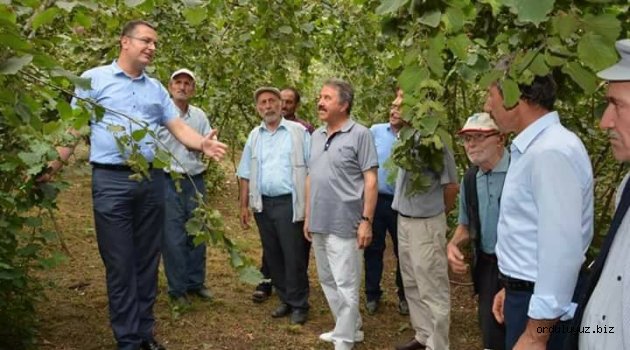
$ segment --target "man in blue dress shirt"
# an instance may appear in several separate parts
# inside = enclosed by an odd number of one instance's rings
[[[157,278],[161,238],[164,226],[164,174],[162,170],[150,167],[154,157],[155,139],[148,133],[138,142],[133,141],[125,142],[133,132],[147,127],[154,131],[162,124],[182,143],[191,150],[197,150],[216,160],[221,160],[228,146],[216,140],[216,131],[202,136],[187,125],[181,118],[167,91],[159,81],[148,76],[144,70],[154,57],[158,38],[155,28],[148,22],[136,20],[124,24],[120,38],[120,55],[112,64],[91,69],[83,73],[82,77],[91,79],[91,89],[76,89],[73,105],[77,104],[77,99],[90,100],[105,108],[105,113],[101,119],[94,117],[91,123],[90,147],[90,161],[93,167],[92,178],[92,189],[94,216],[99,251],[105,266],[111,325],[119,350],[145,350],[164,349],[153,337],[154,324],[153,307],[157,293]],[[137,148],[149,164],[148,176],[139,181],[129,177],[134,174],[128,161],[132,148]],[[72,153],[74,148],[59,148],[60,160],[50,163],[51,174],[59,170]]]
[[[482,334],[483,349],[501,350],[505,349],[505,327],[498,324],[492,313],[492,306],[495,294],[501,289],[498,277],[498,267],[495,251],[497,226],[499,215],[499,205],[505,178],[509,163],[509,154],[505,146],[505,135],[502,135],[488,113],[474,113],[467,121],[462,129],[458,132],[469,160],[473,165],[467,170],[460,186],[458,225],[452,238],[447,246],[447,257],[452,271],[461,274],[468,272],[469,268],[459,247],[470,240],[474,250],[471,269],[475,292],[478,296],[478,316]]]
[[[521,95],[517,104],[509,109],[505,108],[500,83],[496,83],[490,86],[484,108],[492,116],[502,133],[516,133],[510,148],[511,160],[501,197],[500,216],[498,221],[496,252],[503,289],[495,298],[493,311],[499,322],[506,322],[506,349],[556,349],[562,345],[555,343],[553,337],[561,341],[559,336],[550,337],[549,329],[559,321],[572,318],[575,308],[572,298],[580,270],[593,234],[593,180],[591,164],[584,146],[578,137],[560,124],[558,113],[552,110],[556,95],[556,86],[551,76],[535,77],[531,85],[519,85]]]
[[[250,208],[254,211],[255,220],[260,234],[263,250],[264,262],[268,267],[272,283],[281,301],[280,305],[272,312],[271,317],[277,318],[289,315],[292,324],[304,324],[307,319],[309,288],[307,270],[306,240],[302,233],[305,216],[305,185],[310,147],[310,135],[303,125],[283,119],[281,112],[281,95],[279,90],[273,87],[260,87],[254,94],[257,110],[264,121],[250,132],[241,158],[237,174],[240,180],[241,225],[248,228]]]
[[[402,127],[404,122],[400,117],[400,106],[402,102],[401,89],[396,90],[396,99],[393,101],[388,123],[375,124],[369,130],[373,133],[378,159],[378,197],[372,226],[373,230],[372,243],[366,247],[364,252],[365,266],[365,279],[366,309],[369,314],[374,314],[378,309],[382,292],[380,285],[383,269],[383,256],[386,245],[386,232],[390,234],[396,259],[396,282],[398,299],[399,313],[403,315],[408,315],[409,311],[405,297],[400,268],[398,261],[397,212],[391,208],[394,194],[394,185],[387,181],[390,171],[384,165],[391,155],[392,148],[397,138],[397,133]]]

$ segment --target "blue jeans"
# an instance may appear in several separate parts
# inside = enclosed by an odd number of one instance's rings
[[[192,217],[193,211],[198,205],[196,198],[196,191],[200,192],[205,198],[205,185],[201,174],[192,177],[192,181],[187,177],[180,180],[181,193],[176,191],[175,182],[167,175],[166,190],[165,226],[162,245],[162,252],[166,277],[168,282],[168,294],[174,297],[184,296],[189,291],[199,290],[204,287],[206,260],[206,245],[202,243],[195,247],[192,236],[188,235],[185,226],[187,221]]]
[[[367,301],[375,301],[381,298],[382,292],[380,285],[383,269],[383,257],[386,246],[386,233],[389,232],[392,240],[394,253],[397,259],[396,278],[397,293],[400,301],[405,300],[405,296],[404,291],[398,258],[397,212],[391,208],[393,197],[388,195],[379,194],[377,202],[372,226],[373,230],[373,238],[371,244],[364,249],[365,269],[365,289]]]
[[[153,307],[157,293],[157,276],[159,261],[160,238],[162,234],[164,209],[164,175],[162,170],[150,170],[151,180],[137,181],[129,178],[131,171],[94,168],[92,178],[92,192],[94,217],[99,251],[105,266],[110,318],[111,325],[118,344],[118,349],[137,349],[142,340],[152,339],[154,323]]]

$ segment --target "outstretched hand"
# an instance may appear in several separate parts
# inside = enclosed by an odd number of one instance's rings
[[[223,158],[226,153],[228,146],[217,139],[217,130],[213,130],[205,136],[203,138],[201,146],[201,151],[207,156],[215,160],[215,161],[219,161]]]

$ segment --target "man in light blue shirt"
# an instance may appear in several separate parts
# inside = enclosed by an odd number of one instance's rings
[[[463,128],[458,132],[469,160],[473,165],[467,170],[460,186],[459,211],[458,225],[452,238],[447,246],[447,257],[452,271],[461,274],[471,271],[474,285],[474,291],[478,296],[478,314],[482,335],[483,348],[487,350],[505,350],[505,327],[498,324],[492,313],[493,298],[501,288],[498,277],[498,268],[495,250],[497,225],[499,216],[499,205],[505,178],[509,163],[509,154],[505,147],[505,135],[502,135],[488,113],[474,113],[467,121]],[[473,254],[470,270],[459,247],[470,240]]]
[[[182,121],[176,108],[162,84],[145,73],[144,69],[153,59],[157,43],[157,33],[151,23],[135,20],[124,25],[120,38],[120,53],[118,59],[111,64],[91,69],[83,73],[82,77],[91,79],[91,89],[76,88],[75,93],[78,98],[91,101],[106,109],[102,119],[93,118],[91,124],[90,161],[93,167],[92,178],[92,191],[97,241],[106,270],[110,320],[119,350],[159,350],[165,348],[153,339],[154,324],[153,307],[157,293],[157,277],[164,216],[164,175],[161,169],[151,168],[154,155],[155,140],[148,131],[138,143],[133,136],[142,135],[144,127],[154,131],[162,124],[181,142],[190,149],[197,150],[216,160],[220,160],[226,152],[226,145],[216,140],[215,131],[202,136]],[[60,160],[50,163],[51,174],[58,170],[73,152],[73,147],[59,148]],[[130,166],[148,162],[148,176],[139,181],[129,177],[135,173]],[[132,149],[138,149],[144,159],[137,157],[130,159]],[[78,104],[75,97],[73,105]]]
[[[375,124],[369,129],[374,137],[378,160],[378,195],[372,228],[373,234],[372,243],[364,249],[365,269],[365,279],[366,309],[369,314],[374,314],[378,310],[382,293],[380,285],[383,269],[383,257],[386,245],[386,233],[389,232],[391,238],[396,259],[396,282],[398,299],[399,313],[403,315],[408,315],[409,311],[404,291],[398,258],[397,212],[391,208],[394,194],[394,185],[387,181],[390,171],[385,165],[391,154],[393,146],[397,139],[397,133],[402,127],[404,122],[400,117],[400,105],[403,99],[399,97],[401,89],[397,89],[397,97],[392,104],[388,123]]]
[[[263,119],[262,123],[250,132],[241,158],[237,173],[240,183],[241,224],[246,228],[249,224],[250,208],[254,211],[255,220],[260,234],[265,262],[269,270],[273,284],[281,302],[271,315],[275,318],[290,315],[291,324],[303,324],[307,321],[309,287],[308,283],[307,268],[306,240],[302,234],[305,214],[305,184],[310,145],[310,134],[301,124],[283,119],[281,113],[281,95],[278,89],[271,87],[261,87],[254,94],[257,111]]]
[[[556,85],[551,76],[535,77],[531,85],[520,85],[521,98],[512,109],[505,108],[500,86],[497,82],[490,87],[484,109],[491,114],[502,133],[517,133],[510,147],[511,161],[502,194],[497,236],[496,252],[503,289],[495,298],[493,311],[499,321],[506,321],[506,349],[555,349],[561,346],[562,337],[549,331],[559,320],[566,320],[572,318],[575,308],[572,299],[580,270],[593,234],[593,178],[591,164],[583,144],[576,135],[561,125],[557,112],[552,111],[555,100]]]

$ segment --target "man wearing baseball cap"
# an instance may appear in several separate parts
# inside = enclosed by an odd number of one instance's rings
[[[459,247],[472,239],[472,266],[471,270],[474,286],[474,291],[478,296],[478,312],[484,349],[505,350],[505,327],[497,322],[492,313],[493,298],[501,288],[498,277],[499,273],[495,250],[500,198],[509,164],[509,153],[505,147],[505,136],[500,133],[497,126],[488,113],[477,113],[468,118],[464,126],[458,133],[472,166],[466,171],[460,187],[459,210],[458,224],[453,237],[447,246],[447,258],[452,271],[459,274],[467,272],[469,267]]]
[[[198,194],[205,198],[206,190],[203,176],[207,167],[199,152],[189,149],[174,138],[172,134],[165,129],[161,129],[159,133],[161,144],[173,157],[170,166],[166,168],[165,211],[165,225],[163,234],[162,249],[165,272],[168,283],[168,293],[174,305],[183,306],[190,304],[188,295],[195,295],[205,300],[210,300],[212,296],[211,292],[205,286],[206,244],[195,245],[185,226],[187,221],[192,217],[194,209],[198,206]],[[189,104],[190,100],[194,95],[196,78],[192,71],[184,68],[176,71],[171,75],[168,86],[171,97],[181,117],[185,123],[202,135],[208,134],[211,130],[207,116],[201,109]],[[176,184],[178,180],[182,191],[177,191]]]
[[[630,186],[627,174],[618,188],[616,199],[616,211],[606,237],[601,247],[600,252],[591,269],[591,277],[583,292],[576,312],[570,337],[565,348],[585,350],[600,349],[630,349],[630,274],[630,259],[628,253],[630,249],[630,217],[626,214],[630,205]],[[630,162],[630,39],[617,41],[616,47],[622,59],[618,63],[596,74],[608,82],[607,95],[608,104],[600,122],[600,127],[607,132],[615,159],[621,162]]]

